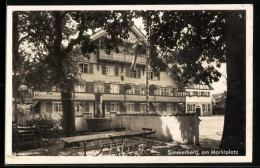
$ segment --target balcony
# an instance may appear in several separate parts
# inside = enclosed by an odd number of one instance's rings
[[[146,96],[144,95],[136,95],[126,94],[125,96],[122,94],[108,94],[104,93],[103,96],[103,101],[139,101],[137,102],[142,101],[142,102],[146,101]],[[58,92],[46,92],[34,91],[33,95],[33,99],[41,99],[56,100],[61,99],[61,94]],[[172,96],[149,96],[149,100],[151,101],[168,102],[183,102],[185,101],[185,97],[176,96],[178,97]],[[94,101],[95,99],[95,97],[93,93],[74,93],[73,96],[74,100],[85,100]]]
[[[121,53],[116,53],[111,51],[110,55],[106,54],[106,51],[104,50],[100,50],[100,54],[99,59],[102,60],[108,60],[112,61],[123,62],[132,63],[134,56],[135,55],[125,54],[125,55]],[[140,56],[138,56],[136,62],[136,64],[142,65],[146,65],[146,56],[144,55]]]
[[[61,98],[61,94],[58,92],[48,92],[34,91],[33,94],[33,98],[36,99],[59,99]]]

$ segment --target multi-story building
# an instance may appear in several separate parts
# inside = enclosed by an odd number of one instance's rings
[[[103,118],[110,117],[111,113],[146,113],[146,64],[147,60],[146,39],[140,42],[140,49],[137,54],[136,68],[134,72],[130,71],[130,67],[134,56],[134,51],[133,46],[139,38],[145,39],[145,37],[139,29],[135,26],[133,26],[129,38],[118,45],[119,52],[115,52],[114,50],[106,51],[107,40],[110,38],[105,31],[101,30],[91,36],[91,39],[95,41],[98,48],[98,50],[90,55],[90,59],[85,58],[77,63],[81,72],[80,74],[81,80],[80,84],[74,86],[74,95],[75,115],[82,115],[86,118]],[[157,77],[152,71],[149,74],[149,85],[156,85],[156,90],[152,93],[150,93],[149,100],[150,109],[149,113],[166,113],[171,114],[181,112],[192,112],[195,107],[191,106],[193,110],[190,110],[190,103],[198,103],[189,99],[193,99],[187,95],[187,92],[179,89],[177,83],[171,78],[167,72],[160,72]],[[61,97],[57,87],[53,87],[53,92],[41,92],[34,89],[33,96],[33,100],[35,107],[35,113],[46,113],[54,116],[62,113]],[[205,88],[205,98],[212,99],[209,97],[210,88]],[[101,97],[97,96],[97,93],[101,93]],[[202,102],[209,103],[207,100]],[[186,100],[189,104],[185,105]],[[202,104],[203,111],[205,108]],[[201,91],[199,95],[203,95]]]

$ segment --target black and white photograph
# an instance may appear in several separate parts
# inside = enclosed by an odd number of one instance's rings
[[[253,5],[248,4],[238,5],[113,5],[43,6],[7,6],[6,77],[6,115],[5,156],[6,164],[81,164],[104,163],[193,163],[215,162],[219,163],[238,162],[252,162],[253,78]]]

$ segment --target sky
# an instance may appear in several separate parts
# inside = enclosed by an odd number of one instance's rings
[[[211,84],[214,89],[211,94],[222,93],[227,90],[226,81],[226,63],[223,63],[220,68],[216,68],[222,75],[218,82],[214,82]],[[144,26],[141,19],[140,18],[138,19],[133,19],[134,22],[137,27],[141,30],[144,35],[146,35],[146,31],[142,28],[144,28]]]

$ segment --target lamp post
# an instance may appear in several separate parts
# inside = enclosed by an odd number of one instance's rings
[[[13,76],[14,81],[13,87],[15,102],[15,146],[16,156],[18,156],[18,117],[17,102],[17,91],[21,92],[20,102],[21,104],[21,100],[24,96],[24,94],[28,89],[29,88],[25,85],[23,85],[23,84],[18,87],[18,90],[17,87],[17,75],[14,71]]]

